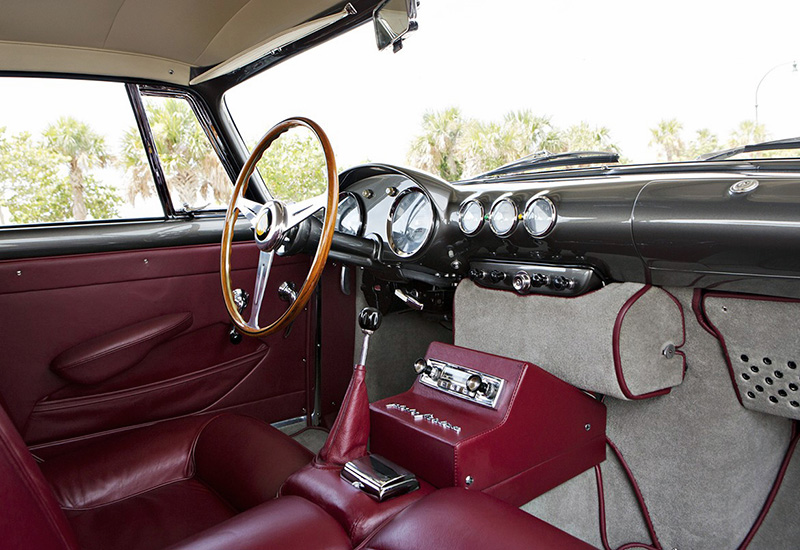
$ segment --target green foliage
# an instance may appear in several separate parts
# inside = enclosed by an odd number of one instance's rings
[[[274,197],[287,201],[299,201],[319,195],[325,191],[327,184],[327,173],[324,153],[316,138],[312,135],[293,131],[289,131],[278,138],[267,150],[259,163],[258,168],[270,192]]]
[[[463,139],[466,134],[469,122],[463,119],[460,109],[453,107],[440,111],[430,111],[423,114],[422,129],[422,134],[414,138],[408,155],[409,163],[423,170],[438,174],[449,182],[460,179],[464,170]]]
[[[697,130],[695,138],[687,143],[682,137],[683,125],[675,118],[660,121],[656,127],[650,130],[652,137],[650,145],[656,149],[660,159],[670,161],[685,161],[694,160],[704,155],[725,149],[762,142],[769,139],[769,135],[764,125],[758,124],[751,120],[744,120],[732,131],[724,142],[707,128]],[[763,151],[751,155],[757,157],[770,157],[783,156],[782,151]]]
[[[188,102],[182,99],[168,98],[145,98],[145,105],[149,122],[165,177],[174,201],[181,205],[187,205],[191,208],[196,208],[209,201],[222,205],[226,204],[232,190],[230,179],[220,163]],[[146,154],[137,128],[132,127],[125,132],[122,139],[120,161],[121,167],[125,170],[128,181],[127,191],[128,199],[132,204],[137,196],[148,197],[152,195],[154,187]]]
[[[102,148],[67,147],[68,143],[78,143],[81,136],[75,136],[71,131],[82,126],[73,119],[62,119],[49,127],[41,140],[36,140],[28,132],[6,137],[4,129],[0,130],[0,203],[10,211],[11,220],[0,220],[18,224],[66,221],[72,219],[85,219],[87,213],[96,219],[106,219],[118,216],[117,208],[121,201],[114,188],[102,184],[84,170],[95,162],[104,163],[107,156]],[[83,218],[75,217],[76,191],[73,182],[77,176],[73,170],[76,165],[80,171],[80,200],[85,208]],[[82,136],[98,137],[84,124],[83,130],[89,130]],[[99,141],[93,140],[95,147]]]
[[[485,122],[464,118],[458,108],[449,108],[438,112],[428,112],[423,116],[422,131],[412,142],[408,155],[408,162],[416,167],[433,173],[449,181],[472,176],[494,169],[528,155],[542,151],[554,153],[578,150],[592,150],[619,151],[619,147],[612,142],[609,129],[605,127],[592,127],[585,121],[562,130],[554,126],[548,117],[536,115],[530,110],[512,111],[506,114],[501,121]]]

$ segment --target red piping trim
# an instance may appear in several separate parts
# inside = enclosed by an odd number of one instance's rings
[[[666,388],[638,395],[633,394],[627,385],[622,368],[620,349],[619,342],[622,323],[628,311],[636,301],[653,287],[650,285],[646,285],[630,297],[622,306],[616,318],[613,329],[612,344],[614,366],[618,384],[624,396],[628,399],[633,400],[646,399],[652,397],[668,394],[672,388]],[[684,372],[685,370],[685,356],[684,358]],[[685,338],[685,326],[684,328],[684,340]]]
[[[699,325],[710,334],[716,338],[717,336],[705,315],[703,307],[704,293],[703,289],[694,289],[692,300],[692,309]]]
[[[662,548],[656,534],[649,512],[645,503],[643,495],[636,481],[632,472],[620,451],[610,439],[606,436],[606,442],[616,456],[623,468],[630,482],[633,489],[647,526],[648,531],[654,547],[645,546],[645,548],[653,548],[656,550],[662,550]],[[637,544],[631,543],[622,547],[617,550],[623,550],[624,548],[635,547]]]
[[[795,449],[800,438],[800,431],[798,428],[798,421],[792,422],[792,434],[790,442],[778,473],[766,500],[756,520],[744,540],[738,548],[738,550],[745,550],[752,541],[767,515],[771,506],[775,499],[779,490]]]

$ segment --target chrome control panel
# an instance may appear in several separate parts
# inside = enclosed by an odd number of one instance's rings
[[[505,385],[505,380],[470,368],[434,359],[421,359],[416,360],[414,367],[420,378],[421,383],[453,396],[484,406],[496,409],[497,403]]]
[[[470,265],[469,277],[476,283],[482,286],[504,290],[514,291],[520,294],[539,294],[569,296],[579,295],[603,286],[602,280],[593,268],[578,266],[574,267],[543,264],[526,264],[511,262],[487,261],[472,261]]]

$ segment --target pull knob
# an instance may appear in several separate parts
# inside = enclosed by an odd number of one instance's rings
[[[512,281],[512,285],[515,290],[519,293],[524,293],[528,291],[531,287],[531,283],[532,281],[530,276],[527,272],[523,271],[518,271],[514,276]]]
[[[562,276],[556,276],[552,281],[552,285],[554,289],[559,290],[563,290],[572,288],[574,286],[574,282],[570,279],[566,277]]]
[[[358,320],[361,330],[366,334],[370,334],[377,330],[380,327],[382,319],[382,315],[378,309],[370,307],[366,307],[360,312]]]
[[[548,277],[540,273],[535,273],[531,279],[531,286],[536,287],[546,286],[548,282]]]
[[[494,270],[490,272],[489,277],[492,283],[497,283],[505,279],[506,274],[502,272],[497,270]]]
[[[482,378],[478,375],[472,375],[467,379],[466,384],[467,389],[471,392],[477,392],[483,383]]]

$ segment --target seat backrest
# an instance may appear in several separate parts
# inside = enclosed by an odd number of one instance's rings
[[[2,495],[2,513],[0,513],[0,538],[3,548],[18,550],[77,550],[78,546],[73,532],[64,514],[58,505],[49,486],[10,419],[4,409],[0,406],[0,495]]]

